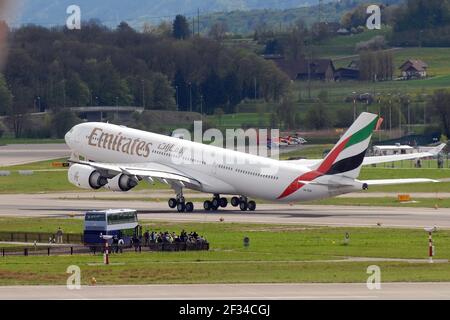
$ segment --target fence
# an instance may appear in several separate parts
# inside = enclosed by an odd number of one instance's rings
[[[102,245],[89,246],[79,245],[64,246],[58,245],[51,245],[49,246],[15,247],[10,247],[0,248],[0,254],[2,257],[11,256],[45,256],[66,255],[87,254],[91,254],[95,255],[104,253],[104,246]],[[148,252],[165,252],[188,251],[209,251],[209,243],[202,242],[200,243],[166,243],[150,244],[146,246],[125,247],[120,249],[117,247],[111,246],[109,249],[111,253],[137,252],[139,253],[147,251]]]
[[[56,239],[56,234],[52,233],[46,233],[24,232],[0,232],[0,241],[7,242],[19,242],[32,243],[36,241],[38,243],[45,243],[50,242]],[[83,244],[83,234],[72,234],[68,233],[63,235],[63,243],[79,244]]]

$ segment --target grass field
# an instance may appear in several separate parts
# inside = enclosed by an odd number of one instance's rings
[[[214,224],[190,223],[172,223],[156,222],[147,224],[144,228],[166,231],[194,230],[207,237],[211,245],[211,250],[206,252],[150,253],[115,255],[110,260],[118,265],[102,266],[102,256],[6,257],[0,259],[0,285],[51,284],[64,285],[67,278],[65,271],[69,265],[78,265],[82,269],[82,283],[87,285],[93,276],[99,284],[201,283],[316,282],[365,282],[368,276],[365,269],[374,262],[346,262],[338,261],[350,257],[427,259],[427,236],[422,230],[396,230],[380,228],[339,228],[218,223]],[[393,262],[379,262],[382,272],[382,281],[450,281],[450,267],[449,263],[430,265],[423,263]],[[60,225],[65,232],[80,232],[82,221],[77,219],[12,219],[0,218],[0,231],[26,230],[33,231],[52,231]],[[437,259],[450,259],[450,254],[446,249],[450,244],[450,231],[440,231],[433,237],[437,248]],[[244,248],[242,241],[245,236],[250,237],[250,248]],[[347,231],[350,235],[350,243],[344,246],[344,236]]]

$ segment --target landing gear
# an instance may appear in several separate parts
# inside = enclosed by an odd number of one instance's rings
[[[179,213],[188,212],[193,212],[194,210],[194,206],[192,202],[186,202],[184,197],[182,193],[182,191],[180,191],[179,195],[178,193],[176,200],[175,198],[171,198],[168,202],[168,204],[171,209],[175,209],[176,208]]]
[[[240,203],[240,199],[238,197],[234,197],[231,199],[231,203],[233,207],[238,207]]]
[[[231,200],[231,204],[235,207],[239,207],[241,211],[247,211],[247,210],[251,211],[255,211],[256,209],[256,202],[254,201],[248,201],[247,197],[241,196],[240,198],[236,197],[233,197]]]
[[[220,208],[226,208],[228,205],[228,200],[225,198],[221,198],[219,194],[215,194],[212,200],[208,200],[204,202],[204,209],[207,211],[216,211]]]
[[[168,201],[169,208],[170,207],[172,209],[173,209],[177,207],[177,203],[178,203],[176,199],[172,198]]]
[[[189,213],[194,211],[194,206],[192,202],[187,202],[185,206],[186,213],[187,212]]]

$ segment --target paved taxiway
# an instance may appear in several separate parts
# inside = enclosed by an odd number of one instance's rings
[[[81,215],[86,211],[95,209],[120,208],[131,208],[139,210],[140,218],[146,220],[204,222],[217,222],[222,217],[228,222],[264,223],[271,224],[296,224],[342,226],[375,226],[380,225],[384,227],[414,227],[421,228],[427,226],[433,226],[450,229],[450,209],[399,208],[363,207],[323,206],[276,204],[259,204],[256,212],[243,212],[230,208],[213,213],[200,210],[193,213],[180,214],[173,210],[169,209],[166,202],[126,201],[92,200],[83,198],[90,194],[79,194],[80,200],[75,199],[73,194],[46,194],[24,195],[0,195],[0,216],[31,217],[65,217],[69,215]],[[201,208],[202,203],[195,203],[196,208]],[[98,194],[98,196],[105,196],[105,194]]]
[[[365,284],[227,284],[171,285],[106,286],[84,287],[79,290],[69,290],[63,286],[46,286],[0,287],[0,300],[13,299],[102,299],[154,299],[195,300],[225,299],[242,300],[255,299],[284,300],[293,299],[297,300],[306,299],[359,299],[364,300],[387,299],[425,299],[446,300],[450,299],[450,283],[383,283],[380,290],[369,290]]]
[[[25,144],[21,145],[12,145],[0,146],[0,167],[25,164],[36,162],[62,158],[70,156],[70,151],[65,144]]]

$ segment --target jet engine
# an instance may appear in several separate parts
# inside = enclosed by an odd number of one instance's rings
[[[120,174],[115,177],[111,179],[109,179],[107,184],[104,187],[112,191],[125,192],[129,191],[138,185],[138,180],[135,178],[124,174]]]
[[[108,182],[107,178],[102,176],[100,172],[95,169],[91,167],[86,165],[75,164],[70,167],[68,174],[68,178],[69,182],[78,187],[84,189],[97,190],[105,186]]]

